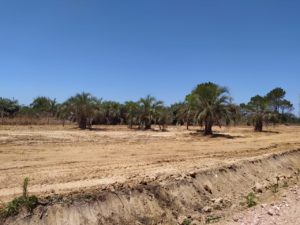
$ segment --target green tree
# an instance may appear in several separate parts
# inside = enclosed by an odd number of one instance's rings
[[[250,115],[252,118],[254,125],[254,131],[258,132],[262,132],[263,128],[263,123],[268,120],[268,118],[269,112],[267,107],[268,105],[268,101],[266,97],[263,97],[259,95],[256,95],[250,99],[250,101],[246,106],[250,113]]]
[[[119,124],[121,121],[121,104],[117,102],[113,101],[103,101],[101,105],[101,113],[104,119],[105,119],[105,123],[108,125],[115,124]]]
[[[160,106],[156,108],[154,116],[155,123],[158,124],[161,131],[166,131],[166,125],[172,123],[172,113],[169,107]]]
[[[228,105],[228,110],[230,114],[230,116],[231,117],[227,118],[226,123],[228,125],[231,123],[229,122],[233,122],[234,126],[238,124],[242,119],[242,112],[240,106],[232,103]]]
[[[195,118],[200,124],[204,124],[204,135],[212,135],[212,128],[214,124],[221,126],[221,119],[228,119],[229,117],[228,105],[229,105],[231,99],[228,92],[227,88],[218,85],[210,82],[200,84],[193,90],[191,94],[186,97],[186,99],[190,107],[190,110],[195,112]]]
[[[284,98],[281,102],[279,109],[280,107],[280,121],[283,123],[291,122],[295,119],[293,119],[293,114],[291,113],[294,108],[293,109],[293,104],[289,101],[285,99]]]
[[[163,102],[161,101],[155,100],[157,99],[152,96],[149,95],[144,98],[141,98],[138,103],[139,103],[140,111],[139,116],[140,128],[147,130],[147,129],[151,129],[151,127],[157,108],[163,106]]]
[[[76,121],[77,122],[80,129],[86,129],[87,127],[91,127],[92,123],[92,121],[98,110],[99,110],[100,100],[93,96],[89,93],[81,92],[83,93],[77,94],[69,99],[63,104],[65,104],[70,115],[75,117]]]
[[[17,100],[13,100],[6,98],[1,98],[0,96],[0,112],[2,123],[3,124],[5,115],[6,116],[10,116],[11,117],[16,115],[19,111],[21,107],[20,106]]]
[[[290,113],[294,108],[293,109],[293,104],[289,101],[285,99],[283,99],[280,103],[279,109],[282,111],[280,112],[282,115],[286,113]]]
[[[133,101],[127,101],[124,106],[125,108],[125,115],[127,124],[130,129],[132,129],[133,125],[133,124],[137,123],[140,110],[140,107],[138,103]]]
[[[282,88],[278,87],[276,88],[275,88],[268,93],[266,94],[265,99],[269,106],[271,111],[276,112],[274,113],[279,113],[280,106],[282,105],[286,92]]]
[[[183,125],[186,121],[186,117],[187,113],[186,113],[188,108],[188,104],[185,102],[180,102],[172,104],[169,110],[171,111],[172,117],[172,124],[175,125]]]
[[[241,104],[241,107],[245,113],[245,116],[249,118],[253,121],[255,131],[259,132],[263,131],[263,125],[271,122],[274,124],[278,122],[286,122],[291,118],[290,113],[293,109],[293,106],[290,101],[289,101],[284,98],[286,93],[282,88],[275,88],[269,92],[264,96],[257,95],[251,98],[247,104]]]
[[[69,109],[70,109],[70,105],[69,107],[68,102],[66,102],[62,104],[58,104],[57,107],[57,115],[56,115],[61,121],[62,119],[62,125],[65,126],[65,121],[69,118],[70,114]]]
[[[43,96],[38,96],[40,97],[36,97],[30,105],[31,109],[32,107],[32,112],[38,116],[39,117],[47,117],[48,122],[49,124],[49,117],[54,117],[57,115],[58,111],[58,105],[55,98],[53,100],[47,97]]]
[[[38,113],[49,112],[51,107],[51,99],[47,97],[41,96],[37,97],[36,97],[30,105],[30,107],[36,111]]]
[[[195,94],[188,94],[185,99],[185,104],[183,109],[182,107],[182,111],[185,119],[186,127],[186,129],[189,130],[189,125],[193,124],[194,125],[199,125],[199,122],[201,122],[200,126],[201,125],[202,127],[202,121],[199,121],[197,117],[199,113],[199,105],[198,96]]]

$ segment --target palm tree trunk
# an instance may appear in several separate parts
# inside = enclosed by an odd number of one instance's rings
[[[147,122],[145,124],[145,130],[147,130],[151,129],[151,123]]]
[[[144,122],[144,129],[147,130],[151,129],[151,119],[147,118],[146,118]]]
[[[189,130],[189,114],[188,112],[186,119],[186,129]]]
[[[1,116],[2,126],[4,123],[4,111],[1,111]]]
[[[262,132],[263,128],[263,122],[261,120],[257,120],[255,123],[255,126],[254,131],[258,132]]]
[[[132,129],[133,125],[133,120],[134,119],[130,118],[129,123],[129,129]]]
[[[86,129],[87,125],[87,119],[85,118],[80,118],[78,122],[79,128],[82,129]]]
[[[214,124],[210,121],[205,121],[205,126],[204,135],[212,135],[213,134],[212,130],[212,126]]]

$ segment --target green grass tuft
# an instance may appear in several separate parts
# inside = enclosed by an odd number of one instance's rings
[[[254,206],[257,205],[257,199],[254,193],[252,192],[251,192],[246,196],[244,197],[246,201],[246,204],[249,208]]]
[[[191,221],[190,220],[186,218],[185,220],[184,218],[183,225],[190,225],[191,223]]]
[[[22,207],[24,207],[26,208],[28,212],[32,213],[33,209],[38,205],[38,198],[35,196],[28,196],[28,189],[29,179],[27,178],[25,178],[23,184],[23,195],[14,199],[10,202],[6,204],[2,204],[2,205],[0,208],[0,219],[7,218],[7,217],[17,215]]]

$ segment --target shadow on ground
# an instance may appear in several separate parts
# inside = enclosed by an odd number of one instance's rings
[[[207,135],[207,137],[216,138],[223,138],[230,139],[243,138],[243,136],[235,135],[235,136],[227,134],[218,133],[214,133],[211,135]],[[195,136],[200,136],[205,137],[204,133],[203,135],[204,131],[205,130],[197,130],[197,132],[191,133],[190,134],[190,135]]]

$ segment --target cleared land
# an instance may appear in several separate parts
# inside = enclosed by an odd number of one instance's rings
[[[216,128],[218,132],[214,138],[204,137],[196,132],[197,127],[188,131],[183,127],[169,127],[167,132],[129,130],[124,126],[100,126],[91,131],[81,131],[74,127],[48,126],[1,126],[0,131],[0,200],[5,201],[10,200],[13,196],[21,193],[21,183],[26,176],[30,178],[30,191],[38,194],[62,193],[85,188],[117,182],[125,182],[142,179],[146,177],[166,177],[172,174],[179,174],[211,167],[224,165],[222,164],[267,154],[277,153],[300,148],[300,127],[288,126],[268,127],[264,133],[254,133],[251,127]]]

